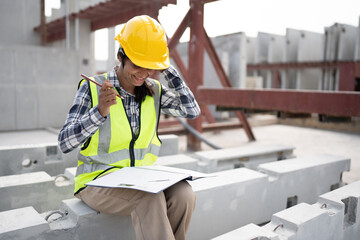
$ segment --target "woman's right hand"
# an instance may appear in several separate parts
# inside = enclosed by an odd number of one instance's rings
[[[103,84],[100,90],[99,96],[99,100],[98,109],[100,113],[103,117],[105,117],[109,114],[110,110],[110,106],[115,105],[117,102],[117,98],[116,94],[117,94],[116,90],[114,88],[113,84],[110,83],[108,78],[106,80]]]

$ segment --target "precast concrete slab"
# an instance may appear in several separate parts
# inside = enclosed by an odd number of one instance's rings
[[[185,169],[197,171],[199,171],[198,160],[194,158],[184,154],[178,154],[174,155],[162,156],[158,157],[158,158],[154,164],[157,165],[163,165],[168,166]]]
[[[191,239],[205,240],[236,228],[251,222],[264,222],[264,217],[261,211],[264,204],[263,192],[268,183],[267,176],[256,171],[244,168],[230,170],[216,173],[216,177],[202,179],[190,182],[196,194],[196,206],[188,232],[187,237]]]
[[[5,176],[0,177],[0,211],[4,211],[23,207],[32,206],[37,211],[41,213],[47,211],[58,209],[62,200],[73,197],[73,184],[65,179],[53,177],[44,172],[35,172],[33,173],[26,173],[17,175]]]
[[[299,31],[299,41],[297,57],[297,62],[315,62],[322,61],[324,56],[324,44],[325,38],[324,34],[320,33],[316,33],[307,31]],[[322,90],[321,79],[322,81],[322,69],[298,69],[296,73],[296,89],[318,90]]]
[[[23,208],[1,212],[0,213],[0,240],[17,239],[17,240],[24,239],[42,239],[37,237],[45,231],[49,230],[49,224],[39,214],[34,208],[30,207],[25,207],[27,208]]]
[[[360,213],[360,180],[325,194],[321,195],[316,203],[311,205],[305,203],[301,203],[297,205],[277,213],[272,216],[271,222],[261,227],[254,224],[250,224],[217,237],[213,240],[242,240],[265,239],[271,240],[310,239],[325,240],[329,239],[344,240],[355,240],[359,239],[360,233],[360,222],[358,217]]]
[[[358,31],[356,40],[355,49],[355,59],[353,60],[358,61],[360,60],[360,16],[359,18]]]
[[[80,149],[76,149],[66,154],[62,153],[58,146],[57,139],[57,131],[51,132],[46,130],[40,131],[28,131],[12,133],[0,133],[0,139],[0,176],[18,174],[31,172],[44,171],[53,176],[60,174],[63,174],[66,168],[77,166],[77,156]],[[163,143],[160,152],[160,156],[173,155],[177,154],[179,150],[179,137],[175,135],[170,134],[158,136]],[[32,139],[42,138],[44,140],[37,143]],[[9,142],[9,145],[5,143],[7,138]]]
[[[269,176],[269,180],[270,186],[264,191],[272,191],[265,193],[270,195],[274,199],[278,198],[285,199],[282,201],[274,201],[272,205],[273,208],[284,209],[301,202],[311,203],[309,204],[315,203],[317,199],[320,195],[328,192],[342,185],[342,173],[350,170],[350,159],[345,157],[327,154],[316,155],[303,157],[259,165],[259,171]],[[316,179],[316,183],[314,183],[314,179]]]
[[[264,63],[277,63],[282,61],[283,55],[283,51],[285,44],[285,36],[261,32],[259,32],[256,39],[256,43],[257,45],[255,51],[255,62],[259,64]],[[272,71],[266,70],[262,70],[257,73],[265,80],[262,87],[267,88],[272,88],[273,86]]]
[[[42,144],[30,144],[26,145],[4,146],[0,147],[0,176],[41,171],[45,171],[52,176],[64,173],[65,168],[76,166],[77,162],[77,154],[75,150],[67,154],[63,154],[58,147],[57,143],[44,143]]]
[[[298,49],[300,37],[299,39],[299,31],[294,29],[287,28],[286,30],[285,43],[284,49],[283,62],[296,62],[297,60]],[[288,70],[281,71],[281,88],[288,89],[296,89],[296,70],[292,69],[286,69]]]
[[[179,150],[179,137],[176,135],[172,134],[169,134],[165,135],[159,135],[159,137],[162,142],[161,148],[160,149],[159,156],[163,156],[172,155],[178,154]]]
[[[337,211],[341,213],[340,221],[335,225],[343,231],[343,240],[355,240],[359,239],[360,233],[360,181],[357,181],[341,188],[324,194],[320,196],[317,204],[321,207],[327,209],[329,213],[335,212]]]
[[[353,61],[357,59],[356,53],[360,43],[357,39],[359,38],[359,27],[349,25],[345,24],[336,23],[333,25],[325,28],[326,41],[325,46],[325,60],[330,61]],[[324,72],[324,80],[323,84],[324,86],[323,90],[338,90],[339,79],[339,75],[337,70],[333,69],[326,69]]]
[[[261,227],[255,224],[252,223],[242,227],[234,230],[214,238],[211,239],[213,240],[280,240],[277,234],[270,230]]]
[[[339,176],[349,168],[349,159],[328,155],[324,157],[295,160],[291,159],[278,162],[268,163],[261,169],[267,169],[269,173],[259,172],[245,168],[235,169],[216,173],[214,177],[205,178],[190,182],[197,196],[196,206],[187,236],[190,239],[210,239],[243,226],[250,223],[260,224],[269,221],[272,215],[303,200],[318,198],[320,194],[327,192],[334,183],[334,179],[340,182]],[[120,234],[127,239],[135,239],[130,217],[118,217],[99,213],[86,206],[81,200],[75,199],[64,200],[59,211],[40,214],[49,221],[50,230],[39,233],[35,239],[85,239],[91,237],[107,239],[113,239]],[[4,231],[0,237],[7,236],[8,232]],[[291,198],[290,205],[288,196],[297,196],[297,198]],[[324,172],[334,177],[324,177]],[[356,206],[353,200],[348,206]],[[353,219],[353,214],[349,215],[348,219]],[[300,187],[307,189],[305,194]],[[289,162],[281,166],[277,164]],[[353,212],[352,208],[347,212]],[[33,226],[35,230],[39,226]],[[303,166],[302,162],[306,162]]]
[[[202,151],[195,152],[195,157],[199,159],[199,163],[202,167],[202,172],[214,172],[227,170],[235,168],[244,167],[256,170],[259,164],[269,162],[286,159],[292,158],[294,157],[293,153],[294,147],[288,145],[278,144],[269,145],[252,145],[234,148],[230,148],[214,150]]]

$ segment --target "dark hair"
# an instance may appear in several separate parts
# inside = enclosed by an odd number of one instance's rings
[[[152,88],[148,85],[147,81],[144,81],[144,84],[140,86],[136,86],[135,89],[135,98],[138,103],[140,103],[145,100],[146,95],[153,96],[154,93]],[[127,56],[124,50],[121,46],[118,51],[118,56],[120,55],[121,60],[121,64],[124,69],[125,61],[127,59],[129,59],[131,61]]]

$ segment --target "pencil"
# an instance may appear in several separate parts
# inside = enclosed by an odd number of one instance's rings
[[[92,82],[97,85],[97,86],[102,87],[102,85],[86,76],[87,75],[81,74],[81,76],[87,80],[91,81]],[[121,95],[117,94],[116,95],[116,96],[122,99],[124,99]],[[115,90],[115,87],[114,88]]]

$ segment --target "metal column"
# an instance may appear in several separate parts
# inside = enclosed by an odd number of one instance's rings
[[[203,15],[204,9],[204,5],[200,1],[196,1],[192,0],[190,3],[191,10],[190,35],[188,58],[188,64],[189,68],[188,71],[188,75],[190,80],[188,83],[189,86],[196,96],[197,87],[203,85],[203,75],[204,53],[204,43],[203,24],[204,19]],[[188,133],[187,138],[187,148],[191,150],[201,150],[201,142],[192,135]],[[199,132],[202,133],[202,114],[197,119],[189,120],[189,124]],[[200,108],[203,108],[200,102]]]

